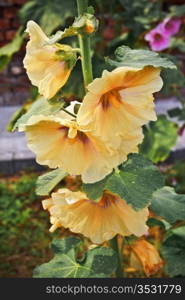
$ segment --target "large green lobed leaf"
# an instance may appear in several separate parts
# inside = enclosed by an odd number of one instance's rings
[[[51,261],[40,266],[35,269],[34,274],[34,278],[99,278],[110,277],[112,273],[116,270],[117,264],[117,254],[110,248],[101,247],[97,247],[93,249],[86,252],[85,257],[82,261],[77,261],[77,249],[80,244],[81,240],[77,238],[73,237],[69,237],[64,239],[57,239],[52,242],[52,246],[54,253],[54,257]]]
[[[26,3],[22,8],[19,13],[21,20],[24,25],[30,20],[33,20],[39,23],[39,24],[42,28],[46,34],[50,35],[53,31],[59,27],[64,26],[67,18],[69,17],[73,17],[75,14],[75,9],[76,9],[74,0],[34,0]]]
[[[14,130],[20,126],[20,127],[25,125],[32,115],[48,115],[53,114],[57,112],[63,107],[64,103],[65,102],[60,101],[52,104],[45,99],[44,97],[40,97],[39,99],[34,102],[26,114],[22,115],[21,118],[18,119],[14,126],[13,130]]]
[[[158,53],[147,50],[133,50],[130,48],[126,46],[121,46],[116,49],[115,54],[115,60],[113,60],[108,58],[107,60],[109,64],[115,67],[121,67],[125,66],[138,68],[142,68],[146,66],[150,66],[164,68],[176,69],[176,68],[175,64],[166,58],[164,57],[160,57]]]
[[[79,61],[77,61],[77,62],[71,73],[69,78],[65,85],[63,87],[61,91],[62,98],[71,99],[79,100],[83,98],[85,94],[85,90],[84,89],[82,72],[81,65]]]
[[[18,52],[23,42],[24,36],[24,34],[22,32],[22,28],[20,28],[17,32],[14,38],[11,42],[0,48],[0,71],[2,71],[10,61],[14,53]]]
[[[165,269],[168,275],[172,277],[175,276],[185,276],[185,226],[181,226],[172,230],[170,230],[165,239],[161,247],[161,253],[166,262]]]
[[[171,17],[177,17],[175,18],[179,17],[183,17],[185,14],[185,4],[183,5],[174,5],[170,7],[170,12],[168,16]]]
[[[36,184],[36,194],[42,196],[49,195],[50,192],[54,189],[57,184],[61,182],[61,181],[67,174],[63,169],[59,168],[57,169],[52,171],[38,177]]]
[[[155,163],[157,163],[161,161],[164,161],[168,156],[171,150],[175,145],[178,137],[177,130],[178,129],[177,125],[173,122],[167,119],[165,115],[162,115],[158,116],[158,120],[155,122],[150,122],[148,126],[146,128],[145,126],[144,135],[144,140],[141,146],[140,147],[140,153],[144,155],[147,158],[151,160]]]
[[[131,154],[128,160],[119,167],[119,171],[115,171],[110,175],[109,175],[103,180],[93,184],[83,184],[83,189],[87,194],[90,199],[97,199],[102,196],[103,191],[108,190],[113,193],[118,195],[119,197],[123,199],[129,204],[136,210],[140,210],[149,204],[152,199],[152,195],[154,191],[160,188],[164,185],[164,181],[163,177],[155,166],[148,160],[139,154]]]
[[[165,97],[166,96],[171,96],[171,94],[175,94],[177,89],[183,88],[185,85],[185,79],[184,75],[180,69],[179,68],[177,69],[163,69],[161,73],[161,76],[165,84],[164,84],[162,89],[160,92],[161,95]]]
[[[181,194],[177,194],[174,189],[174,188],[166,186],[154,192],[152,201],[151,206],[151,210],[158,216],[160,216],[167,220],[168,222],[173,223],[177,221],[184,220],[185,220],[185,195]]]

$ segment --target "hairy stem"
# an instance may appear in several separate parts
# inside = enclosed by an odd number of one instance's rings
[[[85,89],[89,83],[92,82],[93,78],[92,67],[91,56],[90,41],[90,37],[86,34],[78,34],[79,42],[80,47],[81,51],[82,68],[84,81]],[[82,15],[83,13],[87,12],[88,2],[88,0],[77,0],[78,14],[78,16]]]
[[[115,236],[114,238],[109,241],[110,245],[115,252],[117,253],[118,257],[118,264],[115,274],[116,272],[116,277],[120,278],[123,277],[123,258],[122,249],[122,245],[119,245],[118,240],[118,236]]]

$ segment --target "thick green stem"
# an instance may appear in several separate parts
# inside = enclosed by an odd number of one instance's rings
[[[82,68],[84,80],[85,89],[89,83],[92,82],[93,78],[92,67],[91,56],[90,41],[90,37],[86,34],[78,34],[79,41],[81,52]],[[78,14],[79,16],[86,12],[87,12],[88,2],[88,0],[77,0]]]
[[[120,278],[123,277],[123,260],[122,247],[119,247],[118,240],[118,236],[115,236],[114,238],[109,241],[110,245],[115,252],[117,253],[118,257],[118,264],[115,274],[116,272],[116,277]]]

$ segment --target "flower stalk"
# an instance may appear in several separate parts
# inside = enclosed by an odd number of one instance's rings
[[[116,277],[120,278],[124,277],[123,274],[123,261],[122,248],[123,248],[121,244],[121,247],[120,247],[118,239],[118,236],[117,235],[109,241],[110,245],[115,252],[117,253],[118,257],[118,265],[116,271],[115,270]]]
[[[78,35],[81,52],[82,67],[84,82],[85,88],[86,88],[88,84],[92,82],[93,78],[92,67],[91,56],[90,41],[90,37],[86,34],[79,33]],[[77,0],[78,14],[78,16],[82,15],[83,13],[87,12],[88,4],[88,0]]]

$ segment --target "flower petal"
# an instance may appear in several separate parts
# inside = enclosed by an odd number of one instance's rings
[[[57,92],[67,81],[71,71],[71,69],[65,61],[61,61],[57,55],[57,51],[58,49],[57,45],[47,45],[48,38],[43,32],[39,26],[33,21],[29,21],[27,25],[27,31],[30,35],[30,40],[27,44],[26,51],[26,55],[23,61],[24,66],[27,72],[29,78],[33,85],[37,86],[40,94],[49,99],[53,97]]]
[[[138,212],[135,211],[123,200],[110,194],[109,197],[111,200],[109,204],[101,202],[96,203],[88,199],[84,193],[79,192],[63,191],[61,188],[57,193],[53,193],[51,201],[48,207],[45,199],[43,203],[44,208],[48,209],[52,217],[52,222],[55,226],[51,228],[64,226],[74,232],[82,234],[90,239],[93,243],[100,244],[112,238],[117,234],[126,235],[134,234],[141,237],[147,230],[146,221],[148,217],[148,209],[144,208]],[[66,200],[69,198],[75,198],[74,202],[71,204]]]
[[[82,180],[86,183],[90,183],[98,181],[102,179],[107,175],[112,172],[113,168],[117,166],[120,160],[118,152],[109,150],[101,140],[93,136],[91,132],[85,132],[79,128],[75,121],[60,118],[59,116],[36,116],[31,118],[25,126],[25,130],[28,141],[28,146],[36,155],[37,162],[42,165],[47,165],[52,168],[62,167],[67,172],[72,175],[82,175]]]
[[[124,135],[142,126],[151,120],[156,120],[156,116],[153,101],[153,93],[159,91],[162,87],[162,80],[160,76],[160,71],[158,68],[150,67],[146,67],[142,69],[137,69],[125,67],[120,67],[111,72],[104,72],[101,78],[95,79],[88,87],[89,91],[86,95],[80,108],[77,117],[77,121],[83,129],[93,130],[93,133],[103,140],[111,147],[118,149],[122,139],[124,139]]]

